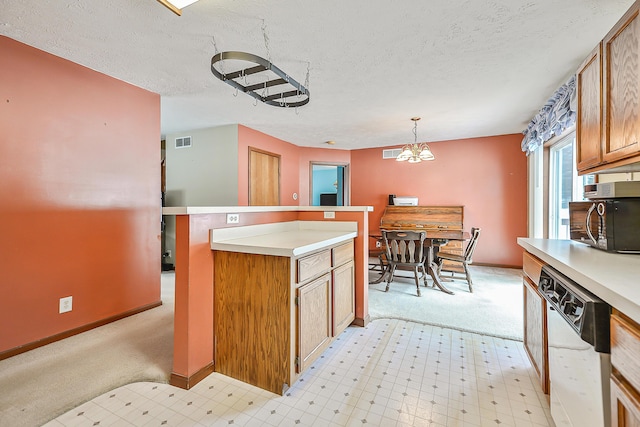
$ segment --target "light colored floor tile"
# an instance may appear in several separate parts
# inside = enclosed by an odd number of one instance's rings
[[[397,320],[379,320],[371,323],[365,328],[348,328],[283,397],[214,373],[188,391],[165,384],[137,383],[116,389],[72,410],[49,423],[49,427],[92,425],[96,422],[105,425],[242,426],[368,426],[462,426],[469,427],[489,425],[542,426],[549,424],[548,404],[537,383],[535,375],[519,342]]]

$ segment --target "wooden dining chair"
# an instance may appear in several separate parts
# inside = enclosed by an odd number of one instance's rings
[[[385,246],[385,257],[388,265],[387,282],[385,292],[389,291],[390,282],[393,280],[396,269],[413,270],[417,292],[417,296],[421,296],[420,287],[420,281],[418,275],[421,270],[425,285],[427,284],[426,273],[426,252],[424,246],[426,235],[424,231],[419,232],[411,231],[398,231],[382,230],[383,241]]]
[[[471,236],[464,253],[460,255],[443,252],[439,252],[437,256],[438,274],[440,276],[442,271],[449,271],[452,278],[460,278],[466,280],[468,284],[470,292],[473,292],[473,285],[471,275],[468,267],[472,262],[472,257],[480,234],[481,228],[471,228]],[[454,271],[448,269],[444,262],[446,260],[450,261],[456,264],[461,264],[465,275],[464,277],[456,276]]]

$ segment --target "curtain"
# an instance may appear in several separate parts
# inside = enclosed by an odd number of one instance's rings
[[[528,155],[554,136],[562,134],[564,130],[575,124],[577,107],[576,96],[576,77],[574,74],[568,81],[558,89],[531,121],[527,127],[523,132],[524,136],[522,143],[522,150]]]

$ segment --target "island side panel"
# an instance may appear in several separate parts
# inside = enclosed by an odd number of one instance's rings
[[[175,288],[174,343],[173,367],[170,382],[174,386],[189,389],[213,371],[213,261],[208,238],[208,228],[211,227],[204,216],[177,215],[176,220],[176,265]]]
[[[281,395],[284,389],[291,385],[290,367],[291,331],[291,260],[287,257],[261,255],[219,251],[214,251],[214,272],[215,288],[214,292],[215,344],[215,371]]]

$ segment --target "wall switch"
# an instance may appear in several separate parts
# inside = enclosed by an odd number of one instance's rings
[[[324,218],[327,219],[335,219],[335,212],[333,211],[325,211],[324,214]]]
[[[381,242],[378,240],[377,239],[375,243],[376,247],[377,248],[381,248]]]
[[[239,214],[229,214],[228,212],[226,223],[229,224],[234,224],[239,223]]]
[[[61,298],[60,297],[59,304],[59,313],[63,313],[72,311],[72,296]]]

